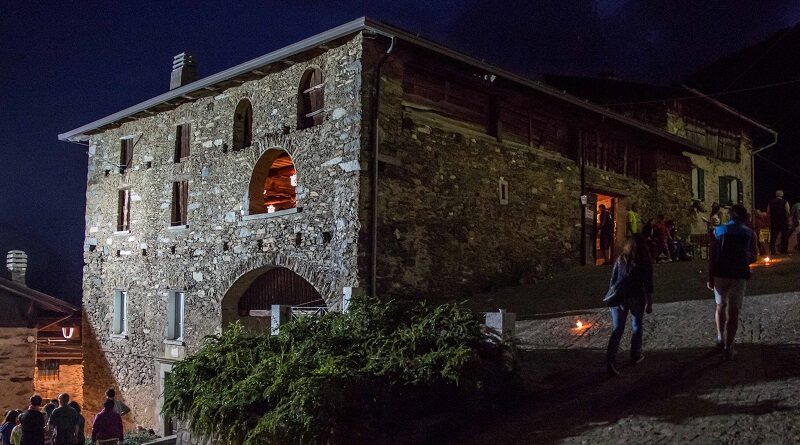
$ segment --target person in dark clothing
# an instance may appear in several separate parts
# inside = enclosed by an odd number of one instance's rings
[[[645,223],[641,232],[643,236],[646,247],[652,261],[655,261],[656,241],[656,236],[654,220],[650,217]]]
[[[643,319],[645,313],[652,313],[653,275],[653,265],[644,238],[640,233],[627,240],[622,253],[615,261],[610,286],[618,285],[628,275],[628,279],[632,280],[628,293],[623,304],[610,308],[612,323],[612,330],[607,349],[607,370],[611,376],[619,375],[616,365],[616,357],[622,337],[624,333],[626,320],[630,312],[632,318],[631,323],[632,330],[631,345],[631,361],[635,364],[642,361]]]
[[[122,419],[120,415],[115,411],[115,404],[113,399],[106,399],[103,405],[103,409],[95,417],[93,421],[91,440],[102,445],[105,444],[122,444],[124,441],[124,433]]]
[[[0,427],[0,442],[3,445],[11,445],[11,433],[16,424],[17,417],[19,416],[19,412],[15,410],[9,410],[6,414],[4,421]]]
[[[784,194],[782,190],[778,190],[775,194],[775,198],[768,204],[768,211],[770,223],[770,249],[772,254],[775,255],[782,253],[784,254],[788,252],[789,225],[789,203],[783,198]],[[778,240],[780,237],[780,247],[778,247]]]
[[[609,264],[611,260],[610,255],[610,249],[614,239],[614,219],[607,207],[601,204],[600,206],[598,230],[600,243],[600,248],[603,256],[604,264]]]
[[[44,445],[45,441],[44,433],[46,423],[44,413],[41,411],[42,399],[40,395],[33,395],[30,400],[30,406],[20,416],[20,424],[22,432],[22,436],[21,445]]]
[[[74,443],[76,445],[83,445],[85,442],[85,419],[81,413],[81,408],[79,404],[74,401],[70,401],[68,406],[75,410],[78,414],[78,427],[77,432]]]
[[[717,329],[716,347],[724,348],[727,359],[732,359],[734,355],[733,345],[738,326],[738,317],[745,293],[747,280],[751,277],[749,265],[757,260],[757,245],[753,231],[746,225],[748,218],[747,210],[742,205],[733,205],[729,211],[730,219],[728,223],[717,228],[709,256],[709,275],[708,288],[715,292],[716,308],[715,317]]]
[[[57,445],[75,445],[79,420],[79,415],[73,408],[69,406],[70,398],[68,394],[62,393],[58,398],[60,406],[53,411],[48,421],[48,426],[53,430],[54,443]]]

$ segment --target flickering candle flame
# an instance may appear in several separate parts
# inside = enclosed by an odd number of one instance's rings
[[[579,319],[576,323],[576,327],[577,329],[581,329],[583,326],[583,324]]]
[[[274,205],[269,205],[267,208],[267,212],[270,213],[274,213],[276,209]]]
[[[765,263],[769,263],[771,260],[771,258],[769,257],[765,257],[764,260]]]

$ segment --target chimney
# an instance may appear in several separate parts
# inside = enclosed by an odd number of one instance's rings
[[[11,273],[11,277],[12,281],[25,285],[26,283],[27,256],[22,250],[10,250],[7,255],[7,268]]]
[[[170,90],[172,90],[192,82],[196,80],[196,68],[194,58],[190,53],[182,52],[174,57],[173,62],[170,80]]]

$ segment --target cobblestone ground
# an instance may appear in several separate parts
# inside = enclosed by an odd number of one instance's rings
[[[741,312],[736,359],[730,362],[714,349],[713,299],[659,304],[655,305],[653,314],[645,317],[644,361],[636,366],[622,364],[622,377],[607,378],[604,366],[604,352],[610,329],[610,317],[607,310],[599,309],[562,317],[518,322],[517,329],[521,344],[524,379],[533,399],[477,432],[471,431],[456,439],[458,443],[535,444],[543,443],[595,444],[645,443],[650,444],[710,443],[741,444],[800,444],[800,292],[746,298]],[[619,356],[623,361],[628,357],[629,325]],[[578,318],[588,327],[580,330],[574,328]]]

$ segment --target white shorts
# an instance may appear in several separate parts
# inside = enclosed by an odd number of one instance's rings
[[[735,306],[737,309],[741,308],[746,289],[746,284],[747,280],[743,279],[739,279],[715,277],[714,282],[714,289],[716,304],[721,305],[723,304]]]

